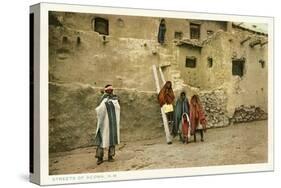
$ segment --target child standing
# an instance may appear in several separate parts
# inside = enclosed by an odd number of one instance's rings
[[[190,136],[190,122],[189,117],[187,113],[183,113],[182,118],[182,128],[181,126],[182,132],[181,130],[182,134],[183,142],[184,143],[188,144],[188,140]]]

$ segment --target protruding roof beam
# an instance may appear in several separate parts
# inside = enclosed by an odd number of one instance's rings
[[[253,41],[248,45],[252,48],[257,45],[262,43],[261,42],[261,41],[262,40],[258,39]]]
[[[241,46],[242,45],[246,42],[252,38],[249,36],[248,37],[241,41],[240,42]]]
[[[260,46],[261,44],[261,47],[268,43],[268,41],[263,41],[265,42],[261,42]]]

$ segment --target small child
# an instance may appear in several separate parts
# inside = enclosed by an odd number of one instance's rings
[[[183,143],[184,143],[188,144],[188,140],[190,136],[190,121],[187,113],[184,113],[182,116],[182,131]]]

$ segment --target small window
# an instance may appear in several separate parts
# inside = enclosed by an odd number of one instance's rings
[[[210,68],[213,66],[213,58],[209,57],[207,59],[209,69]]]
[[[200,39],[200,25],[199,24],[195,24],[191,23],[190,26],[190,39]]]
[[[99,34],[108,35],[109,33],[108,20],[107,20],[103,18],[97,17],[93,20],[94,24],[94,31],[98,32]]]
[[[259,64],[260,63],[262,68],[266,67],[265,66],[265,61],[263,60],[259,60]]]
[[[64,44],[68,43],[68,38],[65,36],[63,36],[62,41],[63,45]]]
[[[244,75],[244,70],[245,60],[243,59],[235,59],[237,60],[233,60],[232,63],[232,75],[237,75],[241,77]]]
[[[196,58],[194,57],[186,57],[186,59],[185,66],[191,68],[195,68],[196,66]]]
[[[76,42],[77,45],[80,45],[81,43],[81,39],[78,35]]]
[[[183,33],[181,32],[176,31],[174,35],[174,38],[177,39],[181,40],[182,38]]]

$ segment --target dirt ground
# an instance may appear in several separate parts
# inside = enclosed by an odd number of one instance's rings
[[[156,139],[131,142],[122,142],[116,149],[115,162],[107,162],[107,152],[105,152],[105,161],[100,165],[96,165],[95,152],[95,147],[81,148],[67,152],[51,153],[49,161],[50,175],[64,174],[87,173],[113,171],[120,171],[167,168],[176,168],[221,165],[260,163],[267,162],[267,121],[257,121],[249,123],[241,123],[222,128],[208,129],[204,136],[205,141],[201,143],[199,132],[196,143],[192,141],[188,144],[182,144],[176,136],[171,145],[166,144],[164,136]]]

